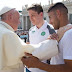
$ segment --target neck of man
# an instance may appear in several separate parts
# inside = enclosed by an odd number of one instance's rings
[[[60,27],[62,27],[68,24],[69,24],[68,18],[66,19],[67,18],[63,19],[60,23]]]
[[[43,23],[44,25],[44,20],[41,20],[43,21],[39,21],[41,22],[35,26],[39,29],[41,26],[42,28]]]

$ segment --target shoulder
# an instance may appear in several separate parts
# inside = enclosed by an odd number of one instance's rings
[[[49,24],[45,19],[45,24],[49,26],[50,28],[54,29],[53,25]]]
[[[64,36],[72,36],[72,29],[69,29],[69,30],[65,32]]]
[[[60,48],[63,48],[63,51],[67,49],[68,48],[72,48],[72,29],[71,29],[67,31],[66,31],[63,36],[59,43]]]
[[[0,33],[5,34],[9,34],[7,35],[11,34],[16,33],[6,28],[2,27],[1,29],[0,27]]]
[[[65,42],[69,42],[72,41],[72,29],[71,29],[67,31],[66,31],[63,36],[61,40],[65,43]]]
[[[48,23],[49,26],[54,29],[53,25],[52,25]]]

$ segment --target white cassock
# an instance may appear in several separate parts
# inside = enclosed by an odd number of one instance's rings
[[[57,41],[55,40],[46,40],[38,44],[34,45],[24,43],[14,32],[13,28],[6,23],[1,21],[0,22],[0,72],[23,72],[23,65],[21,61],[21,57],[24,56],[24,52],[26,52],[30,53],[34,52],[34,53],[35,55],[33,55],[37,57],[41,60],[47,59],[51,58],[51,57],[56,55],[57,53],[58,55]],[[38,53],[36,54],[35,54],[36,52]],[[39,51],[39,54],[38,52]]]

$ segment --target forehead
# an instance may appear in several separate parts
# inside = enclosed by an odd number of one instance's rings
[[[18,15],[19,17],[19,12],[17,11],[15,11],[15,15]]]
[[[54,12],[49,12],[48,14],[49,18],[56,17],[56,12],[52,11]]]
[[[19,13],[17,12],[15,12],[13,16],[14,18],[19,19],[20,17]]]
[[[32,10],[28,10],[28,13],[31,14],[38,14],[36,11]]]
[[[52,11],[48,13],[48,15],[52,15],[56,12]]]

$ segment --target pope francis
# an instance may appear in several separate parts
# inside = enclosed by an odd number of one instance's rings
[[[51,57],[56,55],[57,53],[58,55],[57,41],[55,40],[46,40],[36,45],[27,44],[22,41],[14,32],[16,29],[17,31],[18,24],[20,23],[19,18],[20,18],[19,14],[15,8],[4,7],[0,12],[1,19],[0,24],[0,72],[23,72],[23,65],[21,61],[21,57],[24,56],[24,52],[26,52],[30,53],[34,52],[34,56],[38,57],[40,60],[45,60],[51,58]]]

